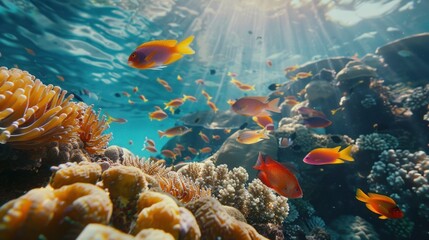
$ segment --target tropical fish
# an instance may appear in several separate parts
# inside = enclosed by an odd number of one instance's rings
[[[187,101],[188,100],[192,102],[196,102],[197,100],[197,98],[193,96],[189,95],[187,95],[183,94],[183,99],[182,97],[183,101]]]
[[[107,113],[105,113],[107,117],[106,123],[109,124],[113,122],[119,123],[123,124],[121,123],[126,123],[127,121],[127,119],[123,118],[116,118],[111,116]]]
[[[156,120],[160,121],[168,117],[168,115],[160,108],[161,107],[155,106],[156,111],[152,112],[149,113],[149,116],[150,120],[156,119]]]
[[[317,117],[326,118],[326,116],[323,112],[319,111],[316,110],[308,107],[301,107],[298,109],[298,113],[305,118],[313,117]]]
[[[274,99],[269,102],[266,102],[267,98],[265,97],[259,97],[255,96],[253,97],[244,97],[239,99],[231,106],[233,111],[241,115],[248,116],[269,116],[272,114],[268,111],[280,113],[280,109],[277,107],[279,99],[278,98]]]
[[[146,150],[152,153],[156,153],[157,152],[157,148],[156,150],[155,146],[148,145],[144,145],[143,149],[141,150]]]
[[[215,113],[219,110],[215,104],[216,103],[214,103],[209,100],[208,99],[207,104]]]
[[[198,155],[199,154],[198,151],[194,148],[188,146],[188,150],[194,155]]]
[[[266,139],[270,139],[270,138],[266,129],[260,129],[258,130],[247,130],[240,132],[236,139],[237,141],[238,142],[244,144],[253,144],[261,141]]]
[[[293,144],[293,140],[289,137],[290,138],[286,137],[280,137],[278,141],[279,148],[287,148]]]
[[[229,99],[228,101],[227,99],[227,105],[228,103],[231,107],[236,101],[236,100]]]
[[[198,85],[205,85],[205,83],[203,79],[198,79],[194,82]]]
[[[331,121],[323,117],[316,116],[314,117],[305,118],[303,121],[303,123],[306,127],[311,128],[325,128],[331,125],[332,123]]]
[[[161,153],[161,154],[167,158],[170,158],[176,160],[176,153],[175,153],[172,151],[168,149],[164,149],[166,150],[162,150]]]
[[[164,131],[158,130],[158,134],[160,138],[164,137],[164,136],[168,137],[181,136],[187,133],[192,131],[192,128],[188,128],[185,126],[177,126],[168,129]]]
[[[205,147],[201,149],[198,151],[201,153],[210,153],[212,150],[213,149],[209,147]]]
[[[272,67],[272,63],[273,64],[271,60],[269,58],[266,62],[266,63],[268,67]]]
[[[129,145],[133,145],[133,140],[130,139],[129,141]]]
[[[184,151],[185,150],[184,146],[178,143],[176,143],[176,148],[180,149],[180,151]]]
[[[123,93],[122,91],[122,95],[129,98],[131,95],[129,93],[124,91]]]
[[[285,100],[284,103],[291,107],[295,106],[296,104],[301,103],[293,96],[288,96],[286,98],[285,96]]]
[[[148,100],[144,95],[139,95],[139,98],[145,102],[149,101]]]
[[[313,150],[306,155],[303,160],[305,163],[313,165],[338,164],[341,164],[345,162],[343,161],[354,161],[353,157],[351,155],[351,151],[352,147],[351,145],[340,151],[341,147],[340,146],[333,148],[318,148]]]
[[[134,105],[135,103],[133,100],[129,99],[128,98],[128,102],[130,105]]]
[[[358,188],[356,194],[356,199],[365,203],[367,208],[376,214],[380,214],[379,218],[383,219],[394,218],[392,219],[403,218],[404,214],[392,198],[381,194],[371,193],[365,194],[362,190]]]
[[[268,88],[269,90],[274,91],[278,90],[282,85],[282,84],[275,83],[268,86]]]
[[[308,78],[313,76],[312,73],[313,72],[300,72],[298,73],[290,79],[292,80],[290,81],[296,81],[296,80]]]
[[[136,85],[133,89],[133,92],[136,93],[140,90],[139,89]]]
[[[178,81],[182,81],[184,79],[179,75],[178,74],[177,79]]]
[[[198,135],[201,137],[204,142],[209,143],[210,141],[206,134],[204,134],[201,130]]]
[[[283,70],[287,73],[297,70],[299,67],[299,65],[295,65],[287,67]]]
[[[144,43],[137,47],[135,51],[129,56],[128,61],[128,65],[135,68],[142,69],[159,69],[176,61],[182,58],[184,54],[193,54],[195,53],[193,49],[188,46],[193,42],[194,36],[192,35],[179,43],[177,43],[177,40],[157,40]]]
[[[211,100],[213,98],[204,90],[201,91],[201,92],[203,96],[207,99],[207,101]]]
[[[251,91],[255,90],[255,85],[241,84],[242,85],[238,86],[239,89],[243,91]]]
[[[164,103],[165,107],[164,109],[172,108],[176,108],[182,105],[184,102],[182,98],[178,98],[174,99],[168,102],[169,103]]]
[[[301,188],[297,179],[293,173],[286,167],[280,163],[274,160],[269,156],[263,157],[261,153],[259,153],[257,163],[253,168],[260,171],[258,175],[259,179],[267,186],[273,189],[279,194],[288,198],[302,198],[303,194]]]
[[[227,76],[233,77],[237,77],[238,75],[238,74],[233,72],[229,72],[228,71]]]
[[[56,75],[57,79],[63,82],[65,81],[65,78],[64,77],[60,75]]]
[[[212,135],[212,139],[216,140],[220,140],[222,138],[218,135]]]
[[[162,79],[158,78],[157,77],[157,82],[164,86],[169,86],[169,83],[166,81]]]
[[[29,54],[33,56],[37,56],[36,55],[35,51],[29,48],[24,48],[28,54]]]
[[[272,124],[273,124],[273,119],[269,116],[262,116],[258,117],[254,116],[253,118],[252,116],[252,120],[258,124],[261,128],[265,128],[267,125]]]

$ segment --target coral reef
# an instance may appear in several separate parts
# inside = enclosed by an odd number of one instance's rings
[[[82,162],[80,164],[73,167],[69,167],[60,169],[54,173],[49,184],[55,189],[59,188],[65,185],[70,185],[70,184],[78,182],[95,184],[101,176],[102,170],[100,165],[96,163]]]
[[[248,240],[255,239],[267,239],[256,232],[257,231],[251,226],[232,217],[223,209],[221,204],[216,199],[209,197],[205,197],[188,203],[186,206],[194,215],[202,231],[201,232],[205,239],[238,239]]]
[[[331,232],[333,239],[342,240],[360,240],[364,239],[371,240],[378,240],[379,237],[373,226],[368,222],[362,218],[358,216],[353,216],[345,215],[337,218],[330,224]]]
[[[337,86],[343,91],[348,91],[352,88],[358,87],[362,87],[369,88],[371,78],[377,77],[376,70],[358,61],[352,61],[347,63],[345,67],[340,71],[336,75]]]
[[[416,214],[422,216],[422,217],[427,216],[427,212],[421,211],[425,209],[418,210],[420,205],[429,201],[429,185],[428,181],[429,177],[429,157],[422,151],[412,153],[406,150],[388,150],[381,153],[379,157],[379,161],[375,162],[370,173],[367,178],[371,191],[379,193],[388,193],[398,204],[405,213],[405,215],[411,215]],[[422,218],[424,222],[428,222],[428,219]]]
[[[386,221],[384,224],[389,234],[390,237],[391,235],[393,239],[412,239],[411,237],[414,227],[415,224],[408,218],[406,217],[401,219],[397,219],[394,221]]]
[[[415,110],[420,108],[422,107],[426,107],[429,103],[429,84],[428,84],[423,87],[418,87],[412,90],[412,94],[411,94],[406,98],[405,98],[403,103],[405,107],[407,107],[411,109],[411,110]]]
[[[194,163],[180,169],[179,173],[189,177],[204,187],[211,189],[212,195],[216,197],[222,204],[236,208],[242,212],[250,224],[263,223],[268,223],[281,224],[288,214],[288,208],[287,199],[281,196],[276,196],[272,190],[264,185],[258,178],[254,180],[246,187],[246,183],[248,179],[248,175],[245,169],[241,167],[230,170],[224,164],[216,166],[211,161],[207,160],[203,163]]]
[[[359,150],[363,150],[380,151],[391,149],[398,147],[399,143],[396,137],[393,136],[389,134],[376,133],[373,133],[365,135],[360,135],[356,140],[356,145],[358,146]]]

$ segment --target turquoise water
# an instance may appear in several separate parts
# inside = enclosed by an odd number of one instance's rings
[[[211,83],[204,89],[213,97],[213,102],[222,110],[228,109],[227,100],[241,97],[245,94],[229,84],[228,71],[238,73],[241,81],[256,85],[255,95],[265,95],[269,93],[267,86],[272,83],[284,81],[283,67],[332,56],[361,56],[396,38],[429,30],[429,21],[424,10],[428,8],[428,1],[343,1],[355,3],[341,5],[333,3],[333,7],[323,6],[322,1],[276,1],[195,1],[46,1],[0,1],[1,30],[0,47],[0,64],[9,67],[17,66],[30,72],[47,84],[55,84],[70,92],[77,93],[86,88],[94,94],[82,96],[86,102],[116,117],[125,117],[129,122],[125,124],[112,123],[110,130],[115,134],[112,143],[125,146],[140,156],[148,156],[141,149],[145,137],[153,138],[162,145],[166,140],[159,140],[156,131],[174,126],[180,117],[188,113],[209,109],[200,93],[202,88],[193,83],[198,78]],[[157,39],[174,39],[181,40],[192,34],[196,37],[191,46],[197,54],[188,56],[160,71],[133,69],[127,65],[127,57],[140,43]],[[180,114],[170,116],[162,122],[150,122],[147,116],[155,107],[183,94],[196,95],[200,100],[196,103],[187,102],[181,109]],[[158,77],[167,80],[173,88],[173,93],[168,93],[155,81]],[[136,85],[149,101],[144,104],[132,90]],[[135,105],[130,105],[125,96],[115,97],[115,92],[120,94],[125,91],[131,93]],[[340,9],[355,10],[342,17]],[[266,62],[270,58],[273,67],[268,67]],[[177,75],[183,76],[183,82],[177,81]],[[217,72],[213,75],[209,74],[211,69]],[[134,145],[128,145],[131,139]]]

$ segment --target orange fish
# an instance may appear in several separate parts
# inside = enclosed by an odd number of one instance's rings
[[[117,118],[110,116],[107,112],[106,114],[107,118],[106,123],[109,124],[113,122],[120,123],[125,123],[128,121],[124,118]]]
[[[394,218],[392,219],[403,218],[404,214],[392,198],[382,195],[374,193],[370,193],[369,192],[367,196],[362,190],[358,188],[356,194],[356,198],[360,201],[366,203],[366,207],[373,212],[377,214],[380,214],[379,218],[383,219]]]
[[[138,87],[137,86],[133,88],[133,92],[135,93],[139,91]]]
[[[212,102],[208,100],[207,103],[207,104],[215,113],[219,110],[215,104],[215,103]]]
[[[244,144],[253,144],[261,141],[266,139],[270,139],[270,138],[266,129],[264,128],[265,129],[257,130],[247,130],[240,132],[236,139],[237,141],[238,142]]]
[[[198,85],[205,85],[204,80],[203,79],[199,79],[194,82]]]
[[[203,96],[207,99],[207,101],[211,100],[213,98],[204,90],[201,91],[201,92]]]
[[[184,54],[193,54],[195,53],[193,49],[188,46],[193,42],[194,36],[192,35],[179,43],[175,40],[157,40],[144,43],[137,47],[135,51],[129,56],[128,61],[128,65],[135,68],[142,69],[159,69],[164,67],[182,58]]]
[[[145,102],[149,101],[148,100],[144,95],[139,95],[139,98]]]
[[[173,148],[173,152],[177,155],[175,156],[180,156],[181,157],[182,156],[181,153],[180,149],[176,147],[177,148]]]
[[[318,148],[313,150],[306,155],[303,160],[305,163],[313,165],[338,164],[341,164],[345,162],[343,161],[354,161],[353,157],[351,155],[350,156],[352,147],[351,145],[340,151],[341,147],[340,146],[333,148]]]
[[[136,103],[130,99],[128,99],[128,102],[130,105],[134,105]]]
[[[194,148],[188,146],[188,150],[193,154],[196,155],[198,155],[198,151]]]
[[[60,75],[56,75],[57,79],[63,82],[65,81],[64,77]]]
[[[149,145],[154,147],[155,146],[155,142],[153,140],[146,137],[145,138],[145,143],[147,143]]]
[[[176,160],[176,155],[173,151],[166,149],[164,150],[163,151],[162,149],[161,154],[167,158],[170,158]]]
[[[231,83],[238,87],[240,87],[243,83],[236,79],[237,78],[232,77],[230,81]]]
[[[201,149],[198,151],[201,153],[210,153],[212,150],[213,149],[209,147],[205,147]]]
[[[189,156],[187,156],[183,158],[185,161],[188,161],[193,159]]]
[[[156,146],[144,145],[144,148],[141,150],[146,150],[152,153],[156,153],[157,151],[158,150],[154,147]]]
[[[297,73],[294,77],[291,78],[292,81],[297,81],[295,80],[301,79],[308,78],[313,76],[311,71],[309,72],[301,72]]]
[[[220,140],[222,138],[218,135],[212,135],[212,139],[216,140]]]
[[[209,143],[210,141],[206,134],[205,134],[201,131],[200,130],[199,135],[202,139],[204,142]]]
[[[299,65],[293,65],[295,66],[290,66],[285,68],[284,71],[287,73],[297,70],[299,67]]]
[[[248,116],[269,116],[272,114],[268,111],[280,113],[280,110],[277,105],[278,105],[279,98],[274,99],[269,102],[266,102],[268,98],[264,97],[258,97],[254,96],[256,97],[244,97],[237,100],[231,107],[233,111],[241,115]]]
[[[292,107],[299,103],[301,103],[293,96],[287,96],[286,98],[285,96],[285,101],[284,101],[288,106]]]
[[[184,103],[183,99],[179,98],[175,98],[177,99],[174,99],[167,103],[164,103],[165,107],[164,109],[168,109],[169,107],[172,108],[170,107],[176,108],[180,106]]]
[[[228,103],[231,107],[236,101],[236,100],[229,99],[228,101],[227,99],[227,105]]]
[[[160,107],[156,106],[155,107],[156,111],[152,112],[149,113],[149,116],[150,120],[155,119],[159,121],[160,121],[168,117],[168,116]]]
[[[176,143],[176,148],[180,149],[180,151],[184,151],[185,149],[183,145]]]
[[[178,74],[177,79],[178,81],[182,81],[184,79],[179,75]]]
[[[127,92],[123,91],[125,92],[122,92],[122,95],[126,97],[130,97],[131,95]]]
[[[187,101],[188,100],[192,102],[196,102],[197,100],[197,98],[193,96],[189,95],[187,95],[183,94],[183,98],[182,99],[183,101]]]
[[[262,116],[258,117],[254,116],[253,118],[252,116],[252,120],[256,122],[261,128],[265,128],[267,125],[272,124],[273,124],[273,120],[272,119],[270,116]]]
[[[159,83],[165,87],[165,86],[169,86],[168,82],[165,81],[165,80],[158,78],[157,79],[158,84]]]
[[[158,134],[160,138],[165,137],[163,136],[170,137],[181,136],[187,133],[192,131],[192,128],[188,128],[185,126],[177,126],[168,129],[164,131],[162,131],[158,130]]]
[[[273,189],[279,194],[288,198],[302,198],[303,194],[301,188],[297,179],[293,173],[290,170],[280,163],[274,160],[269,156],[265,156],[265,160],[260,152],[258,158],[256,165],[253,168],[260,171],[258,176],[261,181],[267,186]]]
[[[243,91],[251,91],[255,90],[255,85],[241,84],[238,88]]]
[[[231,133],[232,129],[226,128],[225,130],[224,128],[224,133],[227,134]]]

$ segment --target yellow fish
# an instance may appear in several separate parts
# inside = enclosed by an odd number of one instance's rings
[[[270,139],[270,138],[266,129],[262,129],[258,130],[246,130],[239,133],[239,135],[236,140],[237,140],[237,142],[244,144],[253,144],[261,141],[266,139]]]

